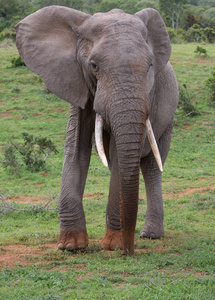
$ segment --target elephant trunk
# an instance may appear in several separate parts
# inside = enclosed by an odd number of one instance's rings
[[[139,184],[139,180],[140,158],[143,139],[143,135],[146,118],[146,113],[143,109],[143,100],[140,100],[131,111],[130,102],[131,101],[123,99],[123,104],[119,102],[114,104],[114,108],[111,114],[111,127],[115,140],[117,150],[120,178],[120,217],[122,234],[123,244],[123,254],[134,253],[134,238],[136,223],[138,206]]]

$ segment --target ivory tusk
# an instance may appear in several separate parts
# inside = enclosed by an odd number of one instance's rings
[[[163,171],[163,167],[161,157],[159,151],[154,135],[149,118],[146,121],[146,131],[148,139],[152,149],[154,155],[159,168],[162,173]]]
[[[99,156],[101,160],[104,165],[104,166],[108,167],[108,164],[104,149],[103,142],[103,121],[102,117],[98,114],[96,113],[95,130],[95,140],[96,146]]]

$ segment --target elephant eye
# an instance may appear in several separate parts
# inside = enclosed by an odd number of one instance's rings
[[[92,69],[93,69],[94,72],[97,72],[99,68],[98,67],[96,63],[95,62],[91,62],[90,64]]]
[[[150,68],[153,66],[152,62],[149,66],[149,68],[147,72],[149,72]]]

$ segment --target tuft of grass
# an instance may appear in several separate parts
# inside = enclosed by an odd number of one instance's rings
[[[21,57],[19,56],[11,58],[10,62],[11,60],[11,66],[12,68],[16,68],[21,66],[25,66],[25,64]]]
[[[181,85],[183,86],[179,86],[179,100],[178,107],[182,112],[186,114],[186,116],[195,116],[199,114],[196,109],[194,105],[192,103],[193,95],[192,95],[188,92],[186,84]]]

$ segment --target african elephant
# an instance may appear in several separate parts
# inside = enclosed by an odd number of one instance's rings
[[[164,23],[159,13],[151,8],[141,10],[134,15],[127,14],[117,8],[107,13],[97,13],[93,16],[73,9],[60,6],[50,6],[33,13],[16,25],[16,42],[20,55],[28,67],[43,78],[48,88],[58,96],[71,104],[71,111],[67,128],[64,156],[61,191],[59,200],[60,234],[58,240],[58,248],[70,250],[85,248],[88,244],[88,239],[82,201],[92,148],[92,137],[95,133],[98,152],[104,164],[108,165],[111,174],[109,195],[106,213],[106,232],[101,242],[102,248],[114,250],[117,246],[122,249],[124,254],[134,254],[134,238],[138,207],[139,175],[141,169],[144,179],[147,198],[147,208],[145,224],[140,233],[141,237],[158,238],[164,236],[163,221],[163,209],[161,185],[162,167],[167,156],[170,144],[174,113],[178,103],[178,88],[173,69],[169,61],[171,50],[170,40]]]

